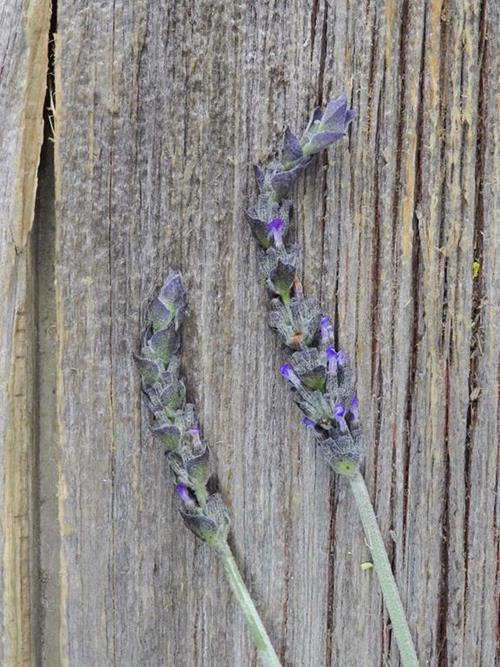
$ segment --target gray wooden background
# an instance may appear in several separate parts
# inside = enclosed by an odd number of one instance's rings
[[[257,279],[255,245],[241,214],[254,190],[251,163],[268,158],[285,125],[302,128],[313,105],[346,91],[359,115],[346,140],[320,158],[294,192],[296,236],[303,247],[304,286],[334,315],[338,336],[355,365],[366,433],[366,475],[423,665],[493,667],[497,632],[495,503],[497,495],[498,236],[498,4],[491,0],[311,0],[178,0],[64,0],[5,0],[0,9],[1,158],[0,163],[0,389],[0,564],[0,664],[8,666],[256,666],[256,654],[215,557],[182,526],[160,448],[150,438],[133,360],[144,301],[172,268],[184,272],[190,308],[184,331],[184,365],[190,397],[197,402],[205,436],[212,445],[220,486],[233,514],[232,545],[282,662],[295,667],[374,667],[400,664],[374,572],[360,567],[370,557],[347,485],[333,477],[315,452],[277,370],[284,356],[265,321],[264,295]],[[43,119],[49,51],[56,105],[54,132]]]

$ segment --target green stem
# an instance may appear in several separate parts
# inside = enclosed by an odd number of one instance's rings
[[[351,488],[357,504],[367,541],[370,548],[387,610],[392,624],[392,628],[400,653],[401,662],[404,667],[418,667],[418,660],[395,579],[394,578],[377,520],[363,476],[358,471],[353,475],[349,477]]]
[[[218,548],[218,553],[233,592],[243,612],[253,639],[256,645],[263,664],[267,667],[281,667],[281,664],[276,654],[269,638],[247,588],[242,578],[236,562],[228,544],[226,542]]]

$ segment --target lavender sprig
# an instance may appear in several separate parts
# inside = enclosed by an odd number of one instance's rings
[[[359,402],[355,392],[352,373],[345,352],[335,348],[333,326],[315,299],[305,296],[298,274],[299,246],[285,244],[292,204],[286,197],[291,186],[311,163],[314,155],[345,136],[355,113],[347,107],[347,99],[344,95],[329,103],[324,110],[316,107],[301,140],[286,128],[280,159],[272,162],[265,168],[254,167],[259,192],[256,203],[247,210],[246,216],[260,247],[259,266],[271,297],[269,323],[290,353],[290,359],[280,367],[281,374],[289,383],[295,401],[305,415],[303,422],[313,433],[330,466],[338,473],[349,479],[372,555],[404,667],[418,667],[418,661],[400,597],[360,467],[363,448],[359,412]]]
[[[140,353],[135,359],[142,378],[142,387],[151,415],[151,432],[166,448],[167,459],[180,503],[180,513],[185,524],[196,536],[215,549],[220,558],[231,587],[242,609],[263,664],[272,667],[279,667],[280,663],[240,573],[227,541],[230,523],[228,510],[220,494],[210,492],[208,486],[210,477],[209,450],[202,437],[194,405],[186,402],[186,387],[179,375],[180,357],[180,342],[179,329],[185,313],[185,293],[181,275],[172,273],[149,305]]]

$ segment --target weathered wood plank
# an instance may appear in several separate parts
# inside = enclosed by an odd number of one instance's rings
[[[50,294],[50,273],[40,305],[57,316],[57,429],[49,405],[39,419],[31,420],[29,391],[19,412],[0,412],[6,443],[1,491],[7,520],[18,502],[25,518],[19,539],[30,529],[25,494],[30,477],[31,429],[39,430],[43,466],[57,465],[59,536],[49,536],[54,502],[42,510],[42,555],[49,622],[44,627],[42,662],[78,665],[251,665],[257,656],[214,557],[181,526],[160,452],[149,437],[131,354],[139,337],[141,305],[170,268],[181,269],[188,283],[190,311],[183,338],[188,387],[215,455],[220,484],[233,516],[232,543],[267,627],[286,665],[398,665],[398,660],[375,576],[359,567],[369,554],[346,485],[333,479],[307,439],[277,371],[282,355],[265,322],[264,298],[257,280],[255,250],[241,213],[254,186],[250,165],[277,143],[284,124],[303,126],[310,106],[346,89],[359,115],[347,141],[322,157],[296,191],[296,235],[304,249],[305,284],[336,317],[339,342],[348,350],[356,368],[367,442],[366,472],[423,665],[494,665],[496,547],[495,520],[498,329],[498,156],[494,88],[497,47],[490,35],[499,19],[495,4],[448,0],[365,2],[212,1],[165,3],[115,1],[59,4],[56,71],[56,304]],[[6,344],[2,335],[2,386],[28,388],[30,370],[11,362],[13,322],[26,298],[25,255],[13,252],[27,245],[34,199],[33,168],[8,194],[8,222],[19,219],[21,244],[2,229],[0,266],[20,300],[8,300]],[[28,617],[32,602],[14,571],[30,553],[4,526],[3,608],[10,622],[6,656],[29,662],[34,654],[19,641],[33,633]],[[35,46],[29,40],[11,61],[29,74]],[[40,129],[41,115],[33,110],[28,127]],[[10,185],[11,154],[0,181]],[[25,114],[20,92],[10,108]],[[25,148],[11,128],[8,145]],[[52,249],[46,247],[39,260],[50,266]],[[48,35],[46,13],[35,28]],[[51,347],[42,366],[49,374]],[[57,447],[48,450],[53,430]]]
[[[46,0],[37,0],[30,2],[12,0],[4,3],[0,10],[0,99],[2,158],[0,162],[0,302],[2,306],[2,323],[0,341],[0,556],[1,563],[0,594],[0,665],[35,664],[37,653],[37,593],[38,583],[36,539],[37,508],[35,411],[34,385],[36,381],[34,277],[32,226],[34,218],[37,171],[43,135],[43,107],[46,85],[49,16],[51,4]]]

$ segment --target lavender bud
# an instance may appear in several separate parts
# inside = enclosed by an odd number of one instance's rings
[[[307,165],[307,161],[301,161],[292,168],[288,170],[276,170],[270,179],[271,187],[276,196],[280,199],[287,195],[289,190],[297,179],[302,175]]]
[[[219,494],[213,494],[208,498],[203,515],[198,511],[186,507],[181,511],[181,515],[188,528],[201,539],[206,542],[213,545],[225,542],[229,528],[229,518],[227,510]]]
[[[210,477],[209,460],[209,449],[205,446],[204,450],[199,454],[190,458],[186,461],[185,466],[190,481],[195,488],[204,487],[207,483]]]
[[[326,348],[325,353],[326,353],[327,363],[328,372],[332,374],[336,374],[337,370],[338,354],[332,346]]]
[[[159,330],[151,336],[142,350],[144,355],[161,361],[166,366],[167,366],[172,356],[178,352],[180,343],[179,335],[172,326],[165,329]]]
[[[281,247],[283,244],[283,235],[286,228],[285,221],[281,218],[278,217],[273,219],[265,225],[268,231],[268,236],[273,238],[274,243],[276,247]]]
[[[351,110],[347,109],[347,99],[345,95],[341,95],[338,99],[331,101],[323,112],[320,108],[315,109],[312,117],[302,139],[302,144],[304,155],[313,155],[320,152],[331,144],[339,140],[346,134],[348,126],[355,116],[355,113]]]
[[[280,367],[280,372],[283,377],[289,381],[294,386],[298,388],[301,384],[300,380],[293,370],[289,364],[282,364]]]
[[[166,328],[173,320],[176,329],[184,316],[185,308],[185,294],[181,276],[177,273],[170,275],[156,297],[151,302],[149,308],[149,316],[154,332]]]
[[[161,373],[161,368],[156,361],[134,354],[134,359],[141,375],[143,388],[146,392],[146,388],[154,385],[159,380]]]
[[[345,417],[346,411],[345,407],[341,404],[335,404],[334,416],[341,431],[341,432],[345,432],[349,430],[347,424]]]
[[[193,510],[197,508],[197,503],[192,493],[187,486],[183,483],[178,483],[175,488],[175,491],[183,503],[186,509]]]
[[[325,390],[325,373],[326,371],[324,357],[316,348],[308,348],[308,349],[295,352],[292,356],[292,360],[294,369],[299,376],[301,380],[309,389],[323,391]]]
[[[305,417],[302,419],[302,423],[306,426],[311,428],[315,428],[316,426],[316,422],[313,420],[307,417]]]
[[[322,344],[327,344],[331,342],[334,338],[333,328],[329,316],[323,315],[320,321],[320,335]]]
[[[359,401],[357,397],[354,397],[351,402],[350,404],[349,411],[352,417],[352,419],[354,423],[358,423],[359,421]]]
[[[295,266],[285,263],[279,258],[276,266],[270,273],[268,281],[268,285],[272,292],[280,296],[283,302],[288,303],[290,296],[290,292],[296,272]]]
[[[260,194],[256,205],[249,208],[245,213],[253,234],[261,246],[267,249],[270,247],[273,236],[272,231],[269,226],[275,219],[279,218],[283,224],[280,230],[279,238],[281,239],[281,244],[288,225],[291,203],[288,199],[278,204],[270,194]]]
[[[171,451],[176,451],[182,446],[180,429],[173,425],[167,422],[156,425],[152,425],[151,430],[152,434],[159,439],[161,443]]]

